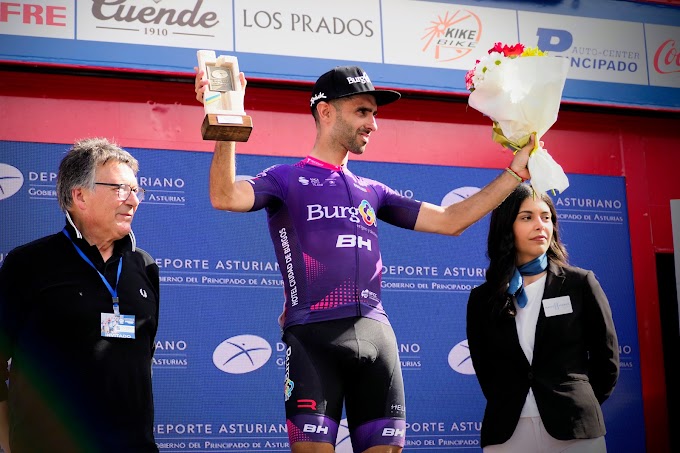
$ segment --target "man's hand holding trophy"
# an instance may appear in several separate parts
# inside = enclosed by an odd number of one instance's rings
[[[245,79],[239,70],[237,58],[233,56],[222,56],[216,57],[215,51],[199,50],[197,54],[198,64],[198,72],[203,74],[200,84],[205,86],[201,100],[204,104],[205,116],[201,128],[203,140],[246,142],[252,130],[252,118],[245,113],[244,108]],[[199,97],[202,91],[197,91]]]

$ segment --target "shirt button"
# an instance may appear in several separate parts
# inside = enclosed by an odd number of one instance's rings
[[[529,381],[532,381],[534,377],[533,372],[529,371],[531,372],[528,372],[528,377]]]

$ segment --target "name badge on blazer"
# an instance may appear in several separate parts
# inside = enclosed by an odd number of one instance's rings
[[[546,318],[549,317],[561,315],[568,314],[573,312],[571,301],[569,296],[555,297],[557,298],[544,299],[542,302]]]

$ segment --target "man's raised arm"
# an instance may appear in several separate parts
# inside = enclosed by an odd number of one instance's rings
[[[528,144],[517,153],[509,167],[510,171],[505,171],[477,193],[462,201],[451,205],[445,208],[429,203],[422,203],[414,230],[457,236],[470,226],[479,220],[500,204],[517,186],[523,180],[529,179],[530,175],[527,168],[529,154],[533,148],[535,139],[533,135]]]
[[[246,181],[236,181],[235,164],[235,142],[223,142],[219,141],[215,143],[215,148],[209,174],[210,194],[210,198],[212,206],[217,209],[239,212],[245,212],[250,210],[253,206],[255,200],[254,191],[252,185]]]
[[[235,142],[226,142],[216,141],[209,177],[209,189],[211,204],[216,209],[240,212],[245,212],[251,209],[254,203],[254,191],[250,183],[243,181],[236,181],[235,164]],[[196,99],[202,104],[208,81],[203,79],[204,72],[195,66],[196,75],[195,84]],[[244,94],[247,82],[243,73],[238,73]]]

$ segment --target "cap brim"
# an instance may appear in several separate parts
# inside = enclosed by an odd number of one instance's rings
[[[378,106],[385,105],[396,101],[400,99],[401,95],[399,92],[391,90],[376,90],[369,92],[365,92],[368,94],[372,94],[375,98]]]

